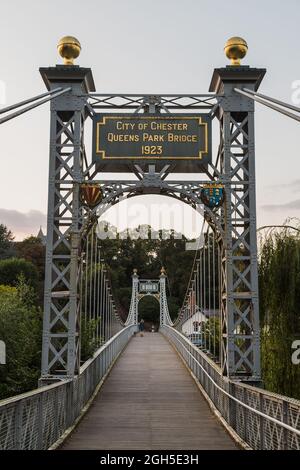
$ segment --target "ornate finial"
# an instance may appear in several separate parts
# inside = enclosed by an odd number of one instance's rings
[[[166,271],[164,267],[162,267],[160,271],[161,275],[166,275]]]
[[[247,53],[248,47],[247,43],[243,38],[239,37],[233,37],[229,39],[228,39],[225,45],[224,50],[226,55],[231,61],[231,65],[239,66],[241,62],[241,59],[243,59]]]
[[[133,270],[133,274],[136,275],[137,275],[138,270],[135,268]]]
[[[64,61],[64,65],[73,65],[74,63],[74,59],[75,59],[79,56],[81,49],[81,45],[79,41],[75,37],[71,36],[63,36],[65,37],[61,38],[57,46],[58,51]]]

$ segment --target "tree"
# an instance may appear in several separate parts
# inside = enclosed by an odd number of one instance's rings
[[[38,286],[38,272],[36,267],[30,262],[23,259],[13,258],[9,258],[11,259],[0,260],[0,284],[5,285],[16,286],[20,277],[23,276],[26,282],[32,287],[36,290]]]
[[[35,294],[32,288],[25,283],[21,278],[16,287],[4,286],[0,286],[0,339],[4,341],[6,345],[6,365],[0,366],[0,399],[1,399],[27,391],[37,387],[37,382],[40,375],[42,328],[42,317],[41,310],[35,306]]]
[[[15,248],[17,257],[29,261],[36,266],[40,280],[44,280],[45,272],[45,247],[41,241],[38,237],[31,236],[26,238],[20,242],[15,242]]]
[[[218,357],[219,357],[220,349],[220,321],[218,317],[210,317],[204,324],[205,345],[207,349],[213,356]]]
[[[96,334],[97,328],[99,331],[100,325],[100,319],[95,320],[93,319],[88,320],[84,318],[81,318],[81,328],[80,332],[81,338],[81,345],[80,343],[81,351],[81,362],[84,362],[91,358],[96,350],[100,347],[103,341],[103,338],[98,338],[97,340]]]
[[[32,263],[36,268],[38,273],[37,292],[39,302],[42,306],[44,289],[45,267],[45,247],[41,241],[38,237],[31,236],[26,238],[20,242],[15,242],[16,257],[23,259]]]
[[[153,324],[158,325],[159,323],[159,314],[160,316],[159,304],[157,300],[151,296],[144,296],[139,302],[139,320],[142,319],[144,320],[146,324],[146,328],[151,326]]]
[[[261,251],[259,270],[260,304],[262,340],[262,366],[264,385],[268,390],[296,398],[300,398],[300,367],[292,363],[291,359],[292,351],[291,347],[294,340],[300,339],[300,314],[299,310],[300,300],[300,237],[290,233],[287,228],[278,233],[271,234],[264,240]]]
[[[168,278],[167,281],[169,307],[171,318],[175,318],[182,304],[189,278],[195,254],[193,251],[186,251],[185,246],[187,239],[183,236],[171,230],[158,231],[158,239],[151,239],[150,234],[154,231],[149,225],[143,225],[135,229],[128,229],[122,234],[118,234],[115,239],[105,239],[101,241],[101,248],[102,256],[106,262],[108,270],[108,275],[111,279],[114,296],[118,306],[121,311],[128,311],[131,295],[131,278],[133,268],[137,268],[140,278],[156,278],[159,276],[161,267],[166,266]],[[138,232],[141,234],[149,235],[146,239],[135,237]],[[114,231],[113,227],[109,226],[110,231]],[[129,235],[125,238],[123,235]]]
[[[9,258],[15,255],[15,252],[13,243],[14,237],[12,233],[4,224],[0,224],[0,260]]]

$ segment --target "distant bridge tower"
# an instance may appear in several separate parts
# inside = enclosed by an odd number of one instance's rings
[[[168,307],[167,301],[166,290],[166,273],[164,268],[162,268],[161,273],[159,279],[140,279],[137,273],[137,269],[134,269],[132,277],[132,293],[130,306],[128,318],[126,324],[138,324],[138,306],[139,302],[143,297],[148,296],[154,297],[159,303],[160,307],[160,326],[171,324]]]

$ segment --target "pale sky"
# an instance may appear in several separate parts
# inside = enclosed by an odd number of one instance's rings
[[[66,34],[75,35],[81,41],[82,51],[77,63],[92,68],[97,91],[103,93],[207,93],[214,67],[228,65],[222,48],[229,37],[237,35],[245,38],[249,46],[248,55],[242,64],[267,68],[267,73],[259,91],[292,103],[293,85],[300,77],[299,36],[300,0],[273,1],[267,0],[253,0],[249,3],[233,0],[222,1],[192,0],[74,0],[67,2],[55,0],[10,0],[1,3],[0,28],[0,78],[6,89],[6,106],[43,92],[45,88],[38,71],[39,66],[51,66],[62,62],[56,51],[57,41]],[[39,108],[0,126],[1,177],[0,184],[0,222],[7,224],[19,238],[38,231],[40,225],[45,229],[47,201],[49,130],[49,103]],[[299,123],[256,104],[256,156],[258,225],[283,222],[286,217],[300,217],[300,192]],[[193,235],[198,230],[196,220],[191,219],[192,209],[186,207],[179,224],[161,217],[162,222]],[[129,209],[133,215],[130,224],[149,222],[147,212],[134,207],[142,198],[133,198]],[[113,209],[107,215],[112,222],[116,215]],[[163,204],[175,202],[164,197]],[[145,196],[146,206],[152,197]],[[159,205],[162,198],[154,198]],[[217,147],[218,143],[215,139],[212,146]]]

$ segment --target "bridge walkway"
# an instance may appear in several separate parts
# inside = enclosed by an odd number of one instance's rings
[[[145,450],[180,449],[237,449],[236,445],[212,412],[186,368],[168,341],[160,333],[145,333],[144,337],[134,336],[115,365],[87,413],[77,427],[63,445],[61,449],[103,449],[108,450],[141,449]]]

